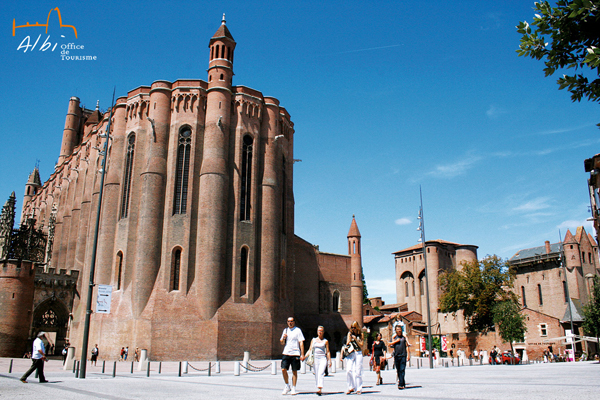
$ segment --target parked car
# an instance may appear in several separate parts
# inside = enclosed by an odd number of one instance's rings
[[[519,364],[521,361],[519,355],[517,354],[513,357],[511,352],[509,351],[505,351],[501,354],[496,357],[497,364]],[[491,365],[492,363],[492,359],[490,355],[489,362]]]

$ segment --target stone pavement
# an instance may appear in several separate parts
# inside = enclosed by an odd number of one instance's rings
[[[20,383],[19,378],[30,365],[30,360],[14,359],[12,373],[8,373],[10,360],[0,358],[0,399],[131,399],[214,399],[289,399],[293,396],[282,396],[283,381],[278,364],[277,375],[271,375],[270,367],[261,372],[242,373],[238,376],[233,376],[233,362],[221,362],[221,373],[208,376],[206,371],[198,372],[190,368],[188,374],[178,377],[179,363],[162,363],[160,375],[158,363],[151,363],[150,378],[145,371],[137,371],[137,365],[132,375],[130,362],[117,362],[116,378],[112,377],[113,362],[107,363],[104,375],[100,362],[97,367],[89,366],[86,379],[79,379],[70,371],[62,371],[61,361],[51,360],[46,364],[45,371],[49,383],[39,384],[32,373],[27,384]],[[408,368],[406,373],[408,388],[400,392],[395,385],[395,372],[391,370],[383,372],[384,385],[375,386],[375,373],[365,368],[363,396],[369,398],[444,399],[596,399],[600,396],[600,364],[596,362],[578,362],[522,365],[513,366],[507,365],[493,366],[489,365],[427,369]],[[346,398],[346,372],[339,370],[325,379],[324,398]],[[297,399],[316,398],[313,373],[299,374]],[[191,362],[197,369],[207,369],[208,362]],[[251,361],[258,367],[268,366],[268,361]]]

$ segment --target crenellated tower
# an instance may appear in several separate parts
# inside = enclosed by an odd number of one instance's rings
[[[226,25],[225,16],[223,16],[222,24],[209,42],[210,54],[204,139],[204,156],[201,167],[199,193],[199,213],[196,257],[197,261],[195,274],[198,278],[198,292],[202,294],[199,298],[202,319],[209,319],[213,317],[223,300],[224,272],[226,265],[225,260],[227,235],[229,142],[231,133],[231,120],[233,63],[234,51],[236,44]]]
[[[82,111],[80,107],[80,99],[77,97],[71,97],[69,101],[68,111],[65,122],[65,126],[63,132],[62,144],[58,161],[58,166],[68,157],[72,154],[75,147],[77,145],[80,125],[82,117]]]
[[[352,317],[353,320],[358,322],[362,328],[363,322],[362,314],[363,294],[362,267],[361,252],[361,236],[353,214],[353,217],[348,235],[349,254],[351,257],[351,295]]]

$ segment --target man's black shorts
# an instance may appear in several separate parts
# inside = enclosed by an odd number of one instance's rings
[[[300,356],[296,356],[284,355],[282,356],[281,369],[289,370],[290,369],[290,364],[291,366],[292,371],[298,371],[300,368],[301,363],[300,362]]]

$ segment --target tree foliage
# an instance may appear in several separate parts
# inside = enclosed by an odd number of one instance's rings
[[[514,351],[512,343],[515,341],[521,342],[524,338],[525,333],[527,330],[525,322],[525,315],[521,314],[521,307],[515,302],[511,300],[506,300],[496,303],[493,309],[493,319],[496,329],[496,330],[504,342],[510,343],[511,347],[511,352],[514,356]]]
[[[552,75],[558,70],[573,68],[580,73],[564,74],[557,82],[561,90],[566,88],[570,92],[572,101],[579,101],[584,97],[592,101],[600,102],[600,35],[600,0],[558,0],[555,7],[551,7],[548,1],[536,2],[534,9],[536,13],[531,26],[526,22],[520,22],[516,30],[522,35],[519,48],[517,52],[519,56],[528,56],[537,60],[544,59],[546,77]],[[585,74],[590,75],[590,81]]]
[[[459,270],[449,270],[440,274],[439,282],[443,294],[440,299],[440,308],[443,313],[455,313],[459,310],[463,310],[468,330],[472,332],[486,332],[494,327],[494,317],[493,310],[496,303],[506,301],[510,301],[517,304],[518,300],[517,296],[510,290],[514,277],[506,261],[494,255],[475,262],[463,264]]]
[[[592,295],[590,300],[588,304],[584,306],[583,312],[584,316],[583,328],[585,332],[591,335],[596,337],[600,337],[600,279],[598,276],[594,276],[593,281]]]

